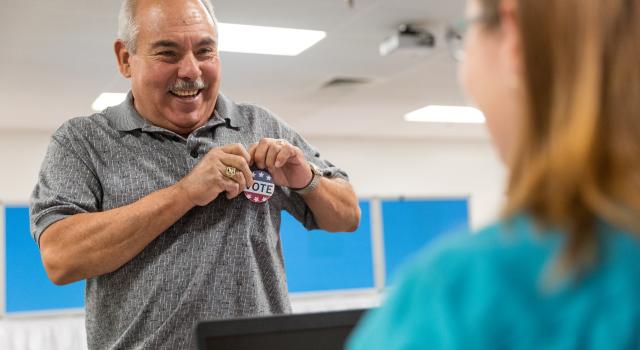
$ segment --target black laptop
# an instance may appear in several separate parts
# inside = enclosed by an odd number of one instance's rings
[[[250,318],[221,320],[200,322],[196,328],[196,333],[199,350],[296,350],[300,349],[309,350],[339,350],[343,349],[351,332],[366,310],[354,310],[306,314],[295,314]]]

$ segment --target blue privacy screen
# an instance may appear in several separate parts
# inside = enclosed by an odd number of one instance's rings
[[[374,288],[374,267],[372,255],[372,237],[370,201],[361,200],[360,204],[362,215],[360,227],[353,233],[330,233],[318,230],[309,232],[288,213],[282,212],[281,238],[290,292],[316,292],[337,290]],[[49,281],[43,268],[38,249],[29,232],[28,206],[9,206],[4,208],[5,222],[6,309],[6,313],[37,312],[83,308],[85,282],[80,282],[60,287]],[[381,200],[383,226],[384,250],[387,283],[393,280],[393,275],[406,259],[439,236],[450,233],[468,230],[469,224],[467,199],[423,199],[419,200]]]
[[[386,265],[386,284],[393,282],[394,274],[406,259],[440,236],[447,234],[464,232],[469,230],[468,207],[468,199],[430,199],[408,200],[382,200],[382,210],[384,234],[384,246]]]
[[[369,203],[361,200],[360,207],[362,212],[361,223],[357,231],[352,233],[330,233],[318,230],[308,231],[288,213],[283,212],[281,230],[281,236],[289,289],[290,292],[329,291],[327,290],[347,289],[374,288]]]
[[[5,208],[5,246],[6,280],[6,312],[10,313],[84,308],[84,281],[64,286],[55,286],[47,277],[41,261],[38,249],[29,232],[28,206],[10,206]]]

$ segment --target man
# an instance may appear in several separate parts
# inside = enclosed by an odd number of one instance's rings
[[[56,285],[86,279],[86,325],[90,349],[175,349],[193,347],[193,326],[201,319],[290,312],[279,234],[280,212],[285,209],[309,229],[320,228],[331,231],[354,231],[360,215],[356,197],[344,173],[325,160],[297,133],[267,111],[253,105],[235,104],[219,93],[220,71],[215,20],[210,5],[197,0],[125,1],[121,10],[119,39],[114,44],[120,73],[131,80],[131,91],[125,103],[89,117],[70,120],[54,133],[32,197],[31,221],[33,237],[38,242],[46,272]],[[256,184],[251,171],[266,169],[276,186],[264,204],[247,199],[243,190]]]

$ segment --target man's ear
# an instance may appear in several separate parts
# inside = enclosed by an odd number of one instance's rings
[[[126,78],[130,78],[131,74],[130,61],[131,55],[127,49],[125,43],[121,40],[116,40],[114,44],[114,50],[117,58],[118,68],[121,74]]]

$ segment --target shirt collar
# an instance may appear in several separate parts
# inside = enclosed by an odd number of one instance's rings
[[[241,127],[247,125],[247,120],[243,113],[239,109],[238,105],[229,99],[221,93],[219,93],[217,100],[215,109],[214,114],[227,121],[228,125],[235,128]]]
[[[134,107],[132,91],[129,91],[124,102],[116,106],[107,108],[104,112],[111,121],[114,128],[120,131],[130,131],[144,129],[153,129],[157,128],[143,118]],[[221,120],[225,120],[227,125],[231,127],[236,128],[246,125],[247,120],[236,104],[221,93],[219,93],[214,111],[214,117],[205,125],[210,125],[213,120],[216,116]]]
[[[123,131],[130,131],[143,128],[147,123],[143,117],[138,113],[133,104],[133,96],[130,90],[124,101],[119,105],[107,108],[104,112],[116,130]]]

